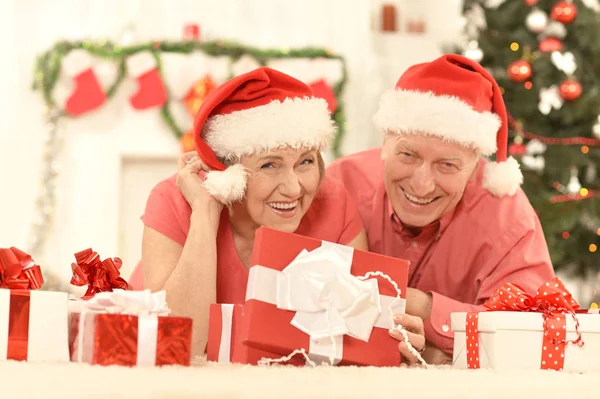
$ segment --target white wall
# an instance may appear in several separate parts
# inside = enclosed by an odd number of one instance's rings
[[[0,4],[0,34],[3,39],[4,60],[0,68],[0,96],[2,102],[0,124],[0,186],[2,190],[0,201],[0,247],[15,246],[27,249],[27,237],[35,212],[34,200],[40,184],[42,145],[46,135],[42,118],[44,108],[38,93],[30,92],[34,57],[61,39],[110,37],[117,40],[127,22],[134,21],[138,40],[180,38],[183,25],[188,22],[200,23],[205,38],[228,38],[259,47],[288,47],[321,46],[345,56],[350,74],[344,101],[347,120],[347,138],[343,144],[343,153],[349,153],[378,145],[380,138],[373,129],[371,118],[382,90],[390,87],[406,66],[436,56],[438,40],[452,37],[460,10],[460,0],[397,0],[401,13],[419,4],[429,17],[430,36],[425,39],[389,39],[380,47],[381,37],[371,35],[372,11],[377,2],[366,0],[144,0],[2,0]],[[46,269],[58,270],[64,280],[70,277],[70,263],[76,251],[92,246],[104,257],[124,255],[121,243],[122,158],[156,159],[161,162],[177,155],[180,147],[163,125],[157,111],[134,112],[128,107],[126,99],[131,87],[125,87],[116,100],[98,112],[66,123],[61,131],[66,143],[56,160],[59,172],[55,226],[44,254],[34,254]]]

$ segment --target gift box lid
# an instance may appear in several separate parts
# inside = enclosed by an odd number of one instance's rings
[[[543,331],[543,314],[538,312],[497,311],[484,311],[479,313],[478,322],[478,328],[479,332],[495,332],[499,330],[541,331]],[[576,316],[579,323],[579,332],[596,332],[600,333],[600,314],[595,314],[577,313]],[[451,327],[453,332],[465,332],[467,312],[455,312],[451,314]],[[571,332],[575,332],[575,322],[572,316],[567,315],[566,320],[567,331]]]
[[[325,241],[292,233],[286,233],[263,226],[257,229],[252,255],[252,265],[264,265],[280,271],[284,270],[298,255],[301,250],[312,251],[322,246]],[[406,260],[387,256],[371,252],[359,250],[353,250],[353,264],[364,265],[369,265],[368,271],[381,271],[394,279],[401,291],[401,297],[406,299],[406,289],[410,262]],[[381,294],[395,296],[396,292],[393,286],[380,277],[372,276],[380,281],[379,290]]]

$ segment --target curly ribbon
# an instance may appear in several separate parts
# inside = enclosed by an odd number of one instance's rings
[[[129,290],[133,288],[120,276],[119,270],[122,265],[121,258],[107,258],[102,262],[98,253],[89,248],[85,250],[75,253],[76,263],[72,263],[72,274],[71,285],[80,286],[88,285],[88,289],[82,299],[88,299],[93,297],[96,293],[103,292],[111,292],[115,289]]]
[[[40,266],[35,263],[30,255],[14,247],[9,248],[0,248],[0,288],[11,289],[20,289],[33,290],[41,288],[44,282]]]
[[[550,281],[543,284],[538,288],[535,296],[530,295],[518,285],[510,283],[503,284],[483,305],[491,311],[509,311],[538,312],[543,314],[544,323],[543,328],[544,332],[541,369],[563,370],[565,349],[567,344],[577,344],[580,348],[584,345],[579,328],[579,323],[576,317],[576,312],[580,307],[559,278],[555,277]],[[478,312],[469,312],[467,316],[466,326],[467,338],[467,360],[468,368],[479,368]],[[577,338],[573,340],[566,340],[566,314],[570,314],[574,319]]]

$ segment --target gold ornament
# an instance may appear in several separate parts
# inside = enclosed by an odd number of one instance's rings
[[[188,111],[192,117],[195,117],[199,109],[206,98],[217,86],[213,80],[210,76],[206,75],[194,84],[190,90],[184,98],[184,103]]]

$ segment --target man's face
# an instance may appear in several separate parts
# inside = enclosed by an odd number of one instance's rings
[[[438,138],[417,134],[387,134],[382,151],[382,157],[384,161],[384,182],[387,193],[396,214],[403,224],[410,227],[424,227],[436,221],[456,206],[461,199],[464,191],[476,168],[479,156],[475,150],[462,147],[458,144],[448,142]]]

